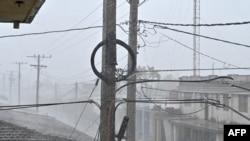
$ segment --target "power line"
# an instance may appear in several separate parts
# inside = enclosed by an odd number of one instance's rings
[[[250,48],[250,45],[247,45],[239,43],[229,41],[220,39],[207,36],[195,34],[188,32],[184,31],[171,28],[165,26],[155,25],[153,26],[160,29],[164,29],[171,30],[173,31],[182,33],[194,36],[198,36],[204,38],[217,41],[230,44],[234,45],[241,46],[245,47]]]
[[[69,38],[64,42],[57,46],[49,50],[52,51],[50,50],[55,50],[57,48],[62,47],[66,43],[73,39],[75,39],[75,37],[79,36],[81,32],[77,33]],[[100,8],[103,4],[101,4],[91,12],[84,18],[78,23],[73,27],[71,28],[74,28],[84,21],[91,15]],[[99,32],[101,31],[98,31],[90,35],[84,39],[81,40],[81,42],[86,40],[90,37],[93,36]],[[88,26],[92,26],[100,20],[102,19],[102,17],[98,19],[98,20]],[[66,35],[66,33],[60,38],[58,38],[58,40],[53,43],[55,43],[65,35]],[[122,4],[117,7],[118,8],[127,2],[123,2]]]
[[[202,71],[217,70],[249,70],[250,68],[250,67],[246,67],[240,68],[242,67],[239,67],[235,68],[211,68],[197,69],[196,70]],[[165,69],[161,70],[155,70],[149,71],[151,70],[142,71],[138,70],[140,71],[136,71],[139,73],[142,72],[171,72],[175,71],[173,72],[182,71],[192,71],[195,69]]]
[[[96,11],[104,4],[101,4],[97,7],[84,18],[78,23],[71,28],[74,28],[84,21]],[[75,34],[74,36],[72,36],[68,39],[63,43],[62,44],[51,49],[49,50],[53,50],[59,47],[62,47],[65,43],[66,42],[68,42],[73,39],[81,33],[79,33]],[[99,32],[99,31],[92,34],[86,38],[82,40],[81,41],[81,42],[94,35]],[[96,21],[93,23],[89,25],[92,26],[100,20],[102,19],[102,17],[100,18]],[[53,43],[55,43],[60,39],[66,35],[66,32],[64,35],[59,38]],[[118,8],[127,2],[124,2],[117,7]]]
[[[89,17],[100,8],[103,4],[102,3],[99,5],[92,11],[86,16],[78,23],[73,27],[75,27],[82,23],[84,21]]]
[[[87,104],[85,104],[78,119],[71,134],[70,137],[70,139],[73,135],[78,125],[85,110],[86,110]],[[97,79],[95,85],[92,90],[88,98],[89,100],[93,94],[94,91],[98,85],[99,81],[99,79]]]
[[[156,100],[130,100],[127,99],[123,101],[129,102],[144,103],[151,103],[157,106],[158,106],[157,103],[159,103],[166,104],[167,100],[163,101],[160,101],[160,102]],[[210,105],[210,102],[207,102],[203,100],[199,99],[192,101],[191,99],[185,99],[187,100],[178,101],[178,100],[175,102],[170,104],[180,104],[195,103],[209,103]],[[196,111],[188,113],[184,113],[182,114],[170,112],[165,110],[160,107],[160,111],[161,110],[168,113],[173,115],[177,115],[181,116],[194,114],[199,112],[203,111],[206,107],[200,109]]]
[[[100,131],[99,130],[100,126],[97,131],[96,136],[95,135],[94,141],[98,141],[99,139]]]
[[[20,105],[16,105],[4,106],[0,106],[0,111],[2,110],[6,110],[21,109],[27,108],[40,107],[52,106],[61,105],[67,105],[71,104],[86,103],[94,103],[94,101],[92,100],[88,100],[84,101],[80,101],[68,102],[54,103],[38,104],[34,104]]]
[[[200,103],[208,103],[208,101],[206,101],[203,99],[185,99],[183,100],[166,100],[165,103],[165,105],[167,101],[171,101],[169,102],[175,101],[179,101],[181,103],[194,103],[192,102],[197,103],[197,102]],[[160,107],[160,109],[170,114],[175,115],[189,115],[197,113],[204,110],[209,106],[207,104],[207,106],[196,111],[188,113],[184,113],[180,114],[171,112],[164,110]],[[153,98],[149,98],[145,93],[141,87],[141,90],[145,98],[146,98],[155,105],[158,106],[154,101],[154,100],[151,99]]]
[[[246,119],[249,121],[250,121],[250,118],[246,116],[230,106],[225,104],[220,104],[219,101],[212,99],[208,99],[211,101],[212,101],[214,102],[209,102],[209,101],[204,99],[205,100],[199,99],[183,99],[185,100],[181,100],[185,102],[182,102],[179,100],[176,100],[176,102],[177,102],[180,101],[179,103],[180,104],[191,103],[206,103],[211,105],[214,106],[221,108],[226,108],[224,107],[228,108],[237,114]],[[157,102],[156,100],[150,102],[149,100],[132,100],[124,99],[124,101],[129,102],[145,103],[150,103]],[[191,113],[187,113],[189,116],[189,114],[193,114],[201,111],[208,107],[208,106],[206,107],[201,109],[197,111]],[[158,101],[161,103],[164,102],[165,101],[160,100],[162,101]],[[167,101],[169,100],[166,100],[165,103]],[[175,103],[175,104],[179,104],[177,103]],[[182,114],[185,115],[187,114]]]
[[[209,82],[221,79],[225,79],[234,80],[232,77],[224,76],[219,76],[221,77],[216,77],[211,79],[199,80],[139,80],[132,82],[130,82],[121,86],[117,89],[116,88],[116,93],[122,89],[123,88],[128,86],[129,85],[137,84],[142,83],[157,82],[179,82],[194,83]]]
[[[250,24],[250,21],[238,22],[225,23],[221,23],[205,24],[186,24],[170,23],[166,23],[158,22],[148,21],[140,20],[137,22],[146,24],[161,25],[176,26],[193,26],[191,27],[200,26],[206,27],[219,26],[228,26],[239,25],[243,25]]]
[[[65,43],[67,43],[71,40],[76,38],[75,37],[79,36],[81,32],[77,33],[69,38],[65,41],[59,45],[56,46],[48,50],[46,50],[47,52],[50,51],[54,51],[55,49],[62,48]],[[74,26],[71,28],[74,28],[84,21],[96,11],[104,4],[101,4],[97,7],[78,23]],[[81,42],[85,41],[86,40],[92,36],[96,35],[98,32],[101,32],[99,31],[96,32],[81,40]],[[62,39],[62,36],[63,38],[66,34],[66,33],[63,35],[57,40],[52,43],[54,43],[58,42],[58,40]],[[102,19],[102,17],[95,22],[89,25],[92,26],[100,20]],[[118,8],[127,2],[123,2],[122,4],[117,7]]]
[[[90,16],[103,5],[101,4],[98,6],[86,16],[82,19],[76,24],[71,28],[73,28],[77,27],[79,25],[84,21]],[[55,40],[49,44],[51,45],[57,42],[63,38],[63,37],[67,35],[67,33],[64,33],[63,35],[57,38],[57,40]],[[44,51],[44,48],[43,49]]]
[[[91,122],[91,124],[83,131],[85,132],[89,130],[95,123],[96,125],[97,120],[100,119],[99,117],[97,118]]]
[[[100,4],[97,8],[92,11],[89,15],[85,17],[85,19],[81,20],[79,23],[74,26],[75,27],[81,23],[81,22],[85,21],[87,17],[88,17],[93,14],[96,10],[100,8],[103,4]],[[90,35],[84,39],[81,40],[81,42],[88,39],[90,37],[95,35],[99,32],[101,31],[98,31]],[[75,39],[73,38],[77,36],[81,33],[78,33],[68,39],[66,42],[68,42],[73,39]],[[90,24],[92,26],[100,20],[102,19],[102,17],[100,18],[96,21],[94,23]],[[127,2],[124,2],[118,6],[116,7],[118,8],[125,4]],[[57,47],[59,47],[65,44],[63,43],[59,46]],[[58,48],[56,47],[52,49]],[[123,17],[122,15],[121,19]]]
[[[166,35],[162,33],[160,33],[163,37],[167,37],[166,38],[175,42],[179,44],[184,47],[196,52],[197,53],[211,59],[219,62],[224,64],[228,64],[229,65],[237,68],[241,68],[241,67],[231,64],[216,58],[210,56],[199,51],[195,51],[193,48],[188,46],[183,43],[181,43],[181,42]],[[158,32],[153,28],[151,29],[153,29],[156,34]],[[145,45],[146,41],[144,41],[144,40],[141,36],[141,38],[144,42]],[[160,43],[160,42],[161,41],[157,42]]]
[[[190,93],[188,92],[195,93],[200,93],[196,91],[190,91],[176,90],[170,90],[157,88],[147,87],[141,87],[141,89],[146,89],[158,91],[166,92],[170,92],[185,93]],[[224,94],[233,93],[238,92],[236,93],[242,92],[246,92],[244,91],[227,91],[223,92],[220,92],[220,94]],[[246,90],[250,91],[248,90],[250,89],[239,87],[238,85],[238,89],[239,88]],[[201,92],[204,94],[211,94],[208,92]],[[210,99],[212,96],[209,96]],[[237,87],[237,86],[234,86],[236,87]]]
[[[76,28],[69,29],[59,30],[50,31],[40,32],[30,33],[15,35],[10,35],[0,36],[0,39],[5,38],[21,37],[25,36],[40,35],[48,34],[57,33],[71,32],[76,31],[80,31],[84,30],[93,29],[102,28],[102,26],[89,26],[91,27]]]
[[[220,62],[224,64],[227,64],[234,67],[239,68],[241,68],[235,65],[233,65],[224,61],[218,59],[210,56],[199,51],[195,51],[198,53],[201,55],[202,55],[213,60]],[[195,50],[193,48],[186,45],[170,37],[166,35],[161,33],[163,36],[181,45],[182,46],[191,50]]]

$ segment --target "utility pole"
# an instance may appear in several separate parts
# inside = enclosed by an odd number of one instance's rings
[[[204,115],[204,119],[207,120],[209,119],[209,106],[207,101],[205,104]],[[208,94],[205,94],[205,98],[208,99]]]
[[[39,102],[39,91],[40,77],[40,70],[41,68],[45,68],[48,66],[42,65],[40,64],[41,60],[42,59],[46,58],[50,58],[52,57],[51,55],[46,57],[47,56],[42,55],[44,56],[38,55],[39,56],[33,55],[35,56],[26,56],[28,57],[35,58],[37,61],[37,65],[29,65],[34,67],[37,68],[37,76],[36,91],[36,103],[38,106]],[[36,110],[36,112],[39,113],[39,109],[37,105]]]
[[[103,40],[107,40],[107,44],[103,46],[102,53],[102,72],[105,76],[109,76],[110,80],[115,80],[115,69],[117,63],[116,60],[116,0],[104,0],[103,5]],[[114,141],[115,139],[115,116],[114,112],[115,106],[115,82],[108,82],[102,81],[101,86],[101,103],[100,124],[100,141]]]
[[[3,74],[3,76],[2,80],[3,86],[2,91],[3,89],[2,93],[5,95],[6,95],[5,92],[5,74]]]
[[[55,103],[58,102],[57,97],[58,99],[57,92],[58,94],[58,90],[57,86],[58,88],[57,83],[55,83],[55,85],[53,86],[55,86],[54,90],[55,94],[55,102],[54,100]]]
[[[21,87],[20,89],[21,83],[21,65],[26,64],[28,63],[19,62],[15,62],[17,63],[13,63],[18,65],[18,105],[22,104],[21,103]]]
[[[14,71],[10,71],[9,84],[9,102],[11,105],[12,93],[12,85],[13,83],[12,82],[14,81],[13,74]]]
[[[77,102],[78,94],[78,82],[75,82],[75,99]]]
[[[200,70],[199,72],[200,66],[200,37],[198,36],[193,36],[193,76],[199,76],[200,74]],[[199,25],[200,23],[200,0],[194,0],[193,18],[193,24],[195,25]],[[193,28],[193,32],[195,35],[199,35],[200,33],[200,27],[198,26],[194,26]]]
[[[135,59],[137,59],[137,30],[138,12],[139,0],[129,0],[130,6],[129,28],[129,45],[132,49],[135,55]],[[127,105],[127,115],[129,118],[128,126],[127,131],[127,141],[135,141],[135,122],[136,116],[135,118],[136,108],[136,103],[131,102],[128,102]],[[134,83],[133,85],[129,85],[127,88],[127,99],[134,100],[136,99],[136,86]],[[132,66],[132,61],[131,57],[128,57],[128,70],[130,70]],[[136,75],[133,75],[129,78],[131,79],[128,83],[136,81]]]
[[[77,123],[78,119],[78,112],[79,114],[78,108],[78,104],[76,104],[74,105],[75,109],[75,123],[73,124]],[[75,82],[75,101],[77,101],[78,97],[78,82]]]
[[[56,82],[54,86],[55,87],[54,90],[55,95],[55,99],[54,102],[57,103],[58,101],[58,84]],[[55,115],[57,118],[57,112],[58,114],[57,107],[59,106],[54,106],[55,108]]]

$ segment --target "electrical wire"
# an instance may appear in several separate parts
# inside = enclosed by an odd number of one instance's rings
[[[174,104],[178,104],[193,103],[205,103],[209,104],[213,106],[215,106],[219,108],[227,108],[231,110],[242,117],[248,120],[249,122],[250,120],[250,118],[241,113],[232,107],[228,105],[224,104],[220,104],[219,101],[212,99],[208,99],[205,101],[197,101],[198,100],[202,100],[200,99],[185,99],[181,101],[188,101],[186,102],[179,102]],[[135,102],[140,103],[138,102],[145,103],[151,103],[155,102],[155,100],[152,102],[148,101],[150,100],[145,101],[144,99],[144,101],[138,100],[128,100],[124,99],[124,101],[129,102]],[[203,108],[199,110],[191,113],[187,113],[189,116],[189,114],[193,114],[201,111],[205,109]],[[212,100],[214,102],[208,102],[208,100]],[[175,101],[179,101],[181,100],[177,100]],[[196,101],[192,101],[193,100],[194,100]],[[163,102],[162,100],[161,102]],[[185,113],[184,115],[186,115]]]
[[[180,114],[171,112],[165,110],[160,107],[161,111],[162,109],[163,111],[173,115],[189,115],[197,113],[203,111],[204,109],[209,107],[209,105],[207,105],[207,106],[196,111],[188,113],[184,113]],[[142,88],[141,90],[142,92],[145,98],[146,98],[156,106],[159,106],[153,101],[155,100],[153,100],[147,96],[143,90]],[[184,101],[184,103],[188,103],[193,100],[195,101],[191,102],[192,103],[196,103],[197,98],[196,100],[192,99],[186,99],[184,100],[176,100],[179,101]],[[204,103],[203,99],[198,99],[198,103]],[[188,102],[185,102],[186,101]]]
[[[201,102],[203,101],[199,102],[189,102],[190,103],[207,103],[213,106],[215,106],[221,108],[226,108],[224,107],[228,108],[237,114],[246,119],[249,121],[250,121],[250,118],[241,113],[230,106],[225,104],[221,104],[216,102],[218,100],[213,100],[217,103],[211,102]],[[209,106],[209,105],[201,109],[194,112],[183,114],[179,114],[173,113],[176,115],[188,115],[197,113],[203,110]],[[138,102],[149,103],[148,101],[142,102],[144,101],[132,100],[127,100],[127,102]],[[169,112],[164,110],[160,108],[162,110],[169,113]],[[187,103],[188,103],[188,102],[184,102]],[[181,104],[183,103],[178,103]]]
[[[94,139],[94,141],[98,141],[99,139],[99,135],[100,131],[99,133],[99,127],[98,129],[96,135]]]
[[[144,70],[140,71],[141,70],[136,71],[137,73],[144,72],[171,72],[186,71],[193,71],[194,69],[165,69],[161,70],[154,70],[150,71],[152,70],[148,70],[142,71]],[[217,70],[249,70],[250,68],[250,67],[236,67],[238,68],[234,67],[236,68],[211,68],[213,69],[209,68],[199,69],[195,69],[196,70],[202,71]]]
[[[179,44],[184,47],[196,52],[197,53],[201,55],[216,61],[224,64],[227,64],[234,67],[239,68],[241,68],[237,66],[226,62],[216,58],[210,56],[201,52],[194,50],[193,48],[186,45],[168,36],[163,34],[164,33],[161,33],[162,35],[170,40],[171,40]]]
[[[249,121],[250,121],[250,118],[241,113],[232,107],[228,105],[224,104],[220,104],[220,102],[214,99],[208,99],[207,97],[206,101],[202,101],[199,103],[206,103],[211,105],[214,106],[221,108],[226,108],[224,107],[228,108],[237,114],[246,119]],[[250,89],[239,86],[232,84],[232,87],[235,87],[249,91],[250,91]],[[194,102],[189,102],[192,103],[198,103],[196,102],[195,101],[200,99],[184,99],[186,100],[181,100],[182,101],[190,101],[195,100]],[[191,113],[186,113],[188,114],[192,114],[202,111],[202,109],[199,110]],[[143,90],[144,89],[141,89],[143,94],[146,98],[148,98],[145,94]],[[211,100],[214,102],[209,102],[208,100],[212,101]],[[149,100],[150,101],[152,102],[150,97]],[[171,101],[175,101],[175,100],[171,100]],[[204,109],[207,108],[206,106]],[[177,100],[177,101],[181,101],[179,100]],[[201,98],[200,100],[202,100]],[[208,104],[207,106],[209,106]]]
[[[196,34],[180,30],[167,27],[165,26],[155,25],[153,26],[160,29],[164,29],[171,30],[173,31],[182,33],[194,36],[196,36],[212,40],[221,42],[230,44],[234,45],[241,46],[245,47],[250,48],[250,45],[247,45],[239,43],[229,41],[216,38],[211,37],[198,34]]]
[[[60,48],[66,44],[64,43],[67,43],[73,39],[75,39],[75,37],[79,36],[81,32],[79,32],[72,36],[68,39],[59,45],[58,45],[55,47],[49,50],[51,51],[52,50],[56,50],[54,49]],[[97,7],[84,18],[77,24],[74,26],[72,27],[74,28],[84,21],[91,15],[100,8],[103,4],[101,4]],[[100,30],[96,32],[81,40],[80,42],[82,42],[86,40],[92,36],[93,36],[100,32],[102,30]],[[102,19],[102,17],[95,22],[91,24],[89,25],[92,26],[100,20]],[[126,3],[127,2],[123,2],[123,3],[116,7],[118,8],[122,6],[122,5]],[[67,34],[65,32],[65,34],[63,36]],[[70,45],[73,46],[75,45]],[[61,39],[60,37],[59,39]],[[77,42],[76,44],[78,44]],[[48,49],[47,51],[49,51]]]
[[[184,47],[196,52],[197,53],[201,55],[216,61],[224,64],[227,64],[234,67],[239,68],[241,68],[237,66],[226,62],[216,58],[210,56],[199,51],[194,50],[193,48],[188,46],[183,43],[181,43],[181,42],[174,39],[162,33],[160,33],[163,37],[167,37],[166,38],[175,42]],[[155,28],[149,28],[144,25],[144,28],[146,28],[142,31],[145,33],[149,31],[145,30],[146,29],[150,29],[153,30],[156,35],[157,31],[156,32]],[[140,47],[145,47],[147,42],[144,40],[142,36],[139,36],[142,40],[144,44],[143,46]]]
[[[155,22],[151,21],[139,20],[138,22],[140,23],[157,25],[161,25],[176,26],[193,26],[191,27],[200,26],[206,27],[217,26],[226,26],[239,25],[243,25],[250,24],[250,21],[237,22],[225,23],[221,23],[205,24],[185,24],[171,23],[167,23]]]
[[[195,50],[193,48],[186,45],[182,43],[181,42],[174,39],[162,33],[160,33],[163,37],[167,37],[166,38],[175,42],[179,44],[184,47],[196,52],[197,53],[213,60],[220,62],[224,64],[227,64],[234,67],[241,68],[235,65],[233,65],[224,61],[220,60],[205,54]],[[147,37],[147,32],[148,33],[147,29],[153,30],[155,35],[157,32],[155,28],[154,27],[152,28],[145,27],[147,26],[143,24],[144,25],[143,28],[144,28],[142,32],[145,34],[146,34],[146,36],[140,36],[142,34],[139,34],[140,39],[141,38],[144,44],[140,47],[145,47],[147,42],[143,39],[143,37]]]
[[[86,110],[87,104],[85,104],[78,119],[71,134],[70,137],[70,139],[73,135],[78,125],[85,110]],[[88,98],[89,99],[90,99],[94,91],[98,85],[99,81],[99,79],[97,79],[95,85],[92,90]]]
[[[79,25],[83,22],[89,17],[102,6],[102,3],[99,5],[92,11],[86,16],[82,19],[76,24],[71,28],[73,28],[77,27]],[[50,45],[54,44],[60,40],[64,38],[63,37],[67,35],[67,33],[64,34],[58,38],[56,39],[58,40],[54,40],[54,41],[50,43],[51,44],[47,46],[52,46]],[[45,48],[45,51],[47,48],[49,47]],[[44,52],[44,47],[43,50]]]
[[[110,79],[108,75],[107,77],[105,74],[100,73],[97,69],[95,65],[95,57],[96,53],[98,50],[99,49],[104,45],[108,43],[107,40],[104,40],[99,43],[94,49],[91,55],[91,67],[94,73],[102,80],[106,82],[120,81],[124,80],[128,77],[133,73],[134,73],[134,72],[136,68],[136,64],[135,55],[132,49],[124,42],[118,39],[115,39],[116,44],[118,44],[127,50],[129,54],[132,61],[132,64],[130,70],[127,71],[127,74],[120,73],[119,70],[115,72],[117,76],[113,79]]]
[[[75,31],[79,31],[91,29],[96,29],[104,27],[102,26],[89,26],[91,27],[76,28],[69,29],[59,30],[50,31],[40,32],[30,33],[22,34],[14,35],[10,35],[0,36],[0,39],[5,38],[21,37],[26,36],[41,35],[47,34],[58,33],[71,32]]]
[[[12,105],[4,106],[0,106],[0,111],[2,110],[6,110],[21,109],[27,108],[42,107],[50,106],[63,105],[75,104],[84,103],[94,103],[94,101],[92,100],[87,100],[85,101],[77,101],[69,102],[53,103],[38,104],[34,104],[18,105]]]
[[[209,82],[220,79],[224,79],[235,80],[231,77],[227,76],[219,76],[221,77],[216,77],[211,79],[201,80],[139,80],[132,82],[130,82],[121,86],[117,89],[116,88],[116,93],[122,89],[123,88],[128,86],[129,85],[137,84],[142,83],[157,82],[179,82],[194,83]]]
[[[97,118],[91,122],[91,123],[84,131],[84,133],[88,131],[96,122],[99,118],[100,117]]]
[[[125,102],[129,102],[144,103],[152,103],[156,105],[156,106],[160,106],[156,104],[158,103],[162,104],[166,104],[166,102],[170,101],[169,105],[170,104],[180,104],[195,103],[195,104],[200,103],[205,103],[213,105],[217,105],[217,101],[216,103],[212,102],[208,102],[204,100],[206,99],[190,99],[176,100],[172,100],[172,103],[171,100],[148,100],[150,99],[144,100],[134,100],[124,99]],[[203,110],[205,109],[203,108],[193,112],[181,114],[169,112],[170,111],[165,111],[165,110],[161,108],[161,110],[162,110],[171,114],[176,115],[187,115],[194,114]],[[215,101],[214,99],[213,101]]]
[[[186,93],[190,93],[188,92],[195,93],[199,93],[196,91],[189,91],[175,90],[169,90],[157,88],[145,87],[141,87],[141,89],[148,89],[158,91],[167,92],[171,92]],[[244,91],[227,91],[222,93],[221,91],[219,94],[223,94],[234,93],[238,92],[236,93],[246,92]],[[211,94],[208,92],[201,92],[204,94]],[[248,91],[250,90],[248,89],[247,89]],[[209,96],[210,98],[212,97],[210,96]]]
[[[100,8],[102,8],[100,7],[104,4],[102,3],[99,5],[92,11],[86,16],[78,23],[73,27],[75,27],[79,25],[83,22],[95,12]]]
[[[248,88],[243,87],[238,85],[233,84],[230,86],[234,87],[248,91],[250,91],[250,89]]]
[[[74,37],[78,37],[76,36],[80,35],[81,32],[77,33],[73,36],[72,36],[63,43],[62,43],[59,45],[49,50],[54,50],[58,48],[63,46],[63,44],[64,46],[66,42],[67,43],[71,40],[76,38]],[[104,4],[101,4],[97,7],[84,18],[77,24],[73,27],[76,27],[77,26],[84,21],[96,11]],[[96,35],[99,31],[100,32],[99,30],[98,32],[96,32],[85,38],[80,41],[81,42],[85,41],[86,40],[92,36]],[[100,20],[102,19],[102,17],[95,22],[91,24],[90,25],[92,26]],[[126,3],[124,2],[120,5],[116,7],[118,8],[124,4]],[[74,46],[75,45],[71,45],[70,47]],[[76,44],[78,44],[77,42]]]

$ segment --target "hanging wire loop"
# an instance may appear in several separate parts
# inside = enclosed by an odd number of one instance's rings
[[[117,76],[113,79],[108,76],[104,75],[103,73],[98,71],[95,65],[95,56],[97,52],[100,48],[108,43],[108,40],[104,40],[99,43],[94,49],[91,55],[91,67],[96,76],[100,78],[102,80],[108,83],[113,82],[117,82],[126,80],[127,78],[135,72],[136,67],[136,63],[135,54],[131,47],[124,42],[118,39],[116,39],[116,44],[120,45],[121,46],[127,50],[130,57],[132,61],[132,66],[129,70],[125,71],[121,71],[121,69],[116,69],[111,71],[115,71],[116,75]],[[124,72],[128,72],[126,74],[122,73]],[[112,53],[111,55],[113,55]]]

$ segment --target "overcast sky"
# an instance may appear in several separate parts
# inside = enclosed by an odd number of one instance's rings
[[[27,62],[28,64],[22,66],[22,78],[33,83],[36,79],[36,69],[29,66],[31,64],[37,64],[35,59],[25,57],[39,54],[47,56],[52,55],[52,58],[43,60],[42,64],[49,67],[42,70],[42,80],[52,82],[69,83],[77,81],[82,82],[87,82],[96,78],[91,69],[90,64],[90,56],[93,49],[102,39],[102,28],[80,31],[31,36],[0,39],[1,44],[0,49],[0,78],[5,74],[7,78],[8,71],[17,71],[17,65],[11,64],[18,61]],[[0,24],[0,36],[18,34],[58,30],[102,25],[102,0],[46,0],[46,1],[31,24],[21,24],[19,29],[12,29],[13,24],[3,23]],[[192,47],[192,36],[168,30],[157,29],[157,34],[149,34],[155,32],[147,28],[148,36],[143,38],[147,45],[138,49],[138,65],[144,66],[148,65],[153,66],[157,69],[188,69],[192,68],[193,52],[172,40],[168,40],[165,35],[187,46]],[[182,23],[184,24],[193,23],[193,0],[147,0],[144,4],[139,7],[139,19],[142,20],[167,23]],[[216,41],[201,38],[201,44],[200,51],[207,55],[225,62],[224,64],[201,55],[201,68],[212,68],[213,63],[215,68],[231,67],[229,64],[241,67],[250,67],[250,58],[249,54],[250,48],[223,43]],[[206,24],[250,21],[250,1],[246,0],[201,0],[201,23],[208,23]],[[201,27],[201,34],[212,37],[248,45],[250,45],[250,25],[239,25],[235,26],[215,27]],[[127,21],[129,16],[129,4],[124,0],[117,0],[117,24]],[[250,70],[237,70],[233,71],[215,71],[216,75],[237,74],[249,74]],[[118,26],[117,29],[117,38],[127,42],[128,40],[128,35],[122,31]],[[119,63],[126,67],[126,59],[122,59],[125,55],[123,50],[119,48],[118,55]],[[192,32],[193,27],[179,27],[171,26],[171,28]],[[177,76],[188,75],[192,75],[192,72],[172,72],[172,74]],[[210,75],[213,71],[202,71],[200,75]],[[97,63],[101,61],[98,53],[96,60]],[[139,45],[143,45],[143,41],[139,38]],[[129,26],[123,25],[123,28],[127,30]],[[166,71],[164,75],[169,74]]]

